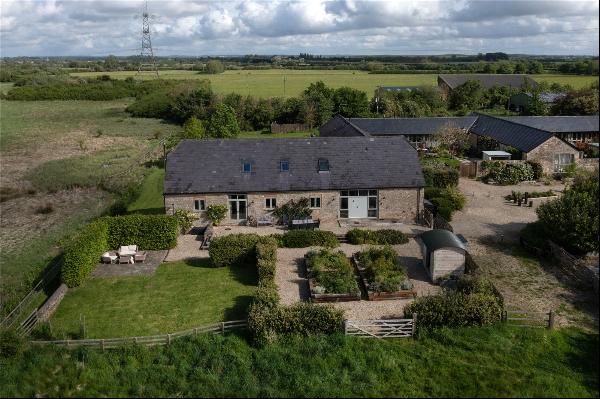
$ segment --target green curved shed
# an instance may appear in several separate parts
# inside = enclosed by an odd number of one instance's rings
[[[423,242],[426,246],[429,251],[434,251],[441,248],[458,248],[466,250],[465,246],[457,236],[448,230],[440,229],[433,230],[427,231],[421,234],[421,238]]]

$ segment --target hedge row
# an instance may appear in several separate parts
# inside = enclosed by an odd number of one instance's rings
[[[347,232],[346,237],[349,243],[355,245],[367,244],[378,245],[393,245],[404,244],[409,241],[408,237],[400,231],[391,229],[372,230],[358,229],[353,229]]]
[[[419,327],[432,328],[443,327],[483,326],[495,324],[500,321],[503,309],[503,299],[492,284],[478,278],[467,276],[463,276],[459,282],[457,289],[451,291],[447,290],[440,295],[420,297],[403,309],[405,318],[411,318],[413,314],[417,313]]]
[[[108,247],[108,224],[102,220],[97,220],[84,227],[82,231],[73,238],[65,250],[63,263],[61,269],[61,281],[71,288],[80,285],[83,281],[92,271],[99,261],[102,254]]]
[[[458,186],[459,178],[459,173],[457,169],[449,167],[423,167],[423,173],[424,177],[426,186],[444,188],[449,186],[453,187]]]
[[[178,229],[177,218],[167,215],[128,215],[126,216],[106,217],[102,219],[108,223],[108,248],[112,248],[116,249],[123,245],[137,245],[140,249],[149,250],[164,250],[173,248],[177,245]]]
[[[209,255],[211,260],[211,264],[215,267],[222,267],[234,265],[254,265],[256,262],[256,255],[255,248],[260,239],[259,235],[253,234],[233,234],[215,238],[211,241],[209,249]]]
[[[131,216],[107,217],[98,219],[85,226],[81,232],[74,237],[64,251],[64,259],[61,269],[61,280],[70,288],[80,285],[99,262],[102,254],[110,248],[115,249],[122,245],[136,244],[140,249],[155,250],[169,249],[176,246],[178,233],[177,221],[174,217],[165,215],[129,215]]]

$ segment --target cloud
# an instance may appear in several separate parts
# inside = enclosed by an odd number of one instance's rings
[[[492,51],[539,54],[598,54],[598,2],[593,0],[569,1],[523,0],[458,0],[454,1],[344,0],[335,1],[317,0],[229,0],[223,1],[149,0],[155,54],[163,55],[275,54],[296,54],[300,52],[327,54],[406,54],[473,53]],[[82,55],[103,56],[108,54],[125,55],[135,54],[139,49],[143,0],[0,0],[0,48],[2,56]]]

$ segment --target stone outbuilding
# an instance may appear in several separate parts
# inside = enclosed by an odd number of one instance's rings
[[[466,253],[466,249],[464,245],[458,237],[450,231],[442,229],[435,229],[422,233],[420,237],[422,244],[423,263],[432,281],[437,282],[440,277],[451,275],[462,275],[465,269]]]

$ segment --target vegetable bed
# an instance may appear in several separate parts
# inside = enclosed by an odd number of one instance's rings
[[[408,277],[405,269],[400,263],[396,253],[391,247],[378,248],[372,247],[365,251],[356,253],[353,258],[361,280],[365,287],[369,300],[380,300],[416,297],[416,293],[411,282]]]
[[[333,251],[326,249],[318,251],[311,251],[305,255],[305,262],[308,278],[311,297],[313,302],[329,302],[352,301],[360,300],[361,296],[359,288],[350,259],[341,251]]]

